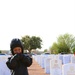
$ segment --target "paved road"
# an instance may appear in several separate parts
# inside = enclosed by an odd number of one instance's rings
[[[33,59],[33,64],[29,67],[28,68],[29,75],[49,75],[51,74],[46,74],[44,70],[45,69],[42,69],[40,65],[34,60]]]

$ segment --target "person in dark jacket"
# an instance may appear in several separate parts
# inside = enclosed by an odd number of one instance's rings
[[[29,75],[28,72],[27,66],[28,67],[30,67],[32,64],[32,58],[27,55],[26,56],[23,52],[24,48],[23,49],[23,44],[20,39],[15,38],[13,39],[12,40],[10,44],[10,48],[12,55],[9,59],[8,57],[8,61],[6,63],[7,67],[11,70],[11,75]]]

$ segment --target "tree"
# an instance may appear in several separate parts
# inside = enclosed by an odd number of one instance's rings
[[[71,53],[72,53],[74,48],[75,48],[75,37],[73,35],[69,34],[63,34],[65,35],[60,35],[58,39],[59,49],[61,45],[63,48],[61,49],[65,50],[62,52]]]
[[[1,49],[0,52],[1,54]]]
[[[40,37],[33,36],[31,37],[27,35],[23,37],[22,37],[21,41],[23,42],[24,48],[24,49],[29,51],[30,53],[32,49],[36,49],[35,50],[38,48],[41,49],[42,47],[41,48],[42,42],[42,41]]]
[[[75,55],[75,48],[73,48],[73,52]]]
[[[53,54],[57,54],[58,52],[58,45],[55,41],[52,46],[51,48],[50,46],[50,52]]]
[[[57,39],[57,44],[55,45],[54,43],[51,48],[52,49],[54,49],[56,53],[57,49],[58,51],[58,53],[64,52],[67,53],[72,53],[75,48],[75,37],[72,35],[67,33],[63,35],[60,35]]]
[[[30,48],[30,38],[31,40],[30,36],[26,35],[27,36],[23,36],[21,40],[23,43],[24,48],[25,50],[29,50]]]
[[[44,53],[48,51],[46,48],[44,51]]]

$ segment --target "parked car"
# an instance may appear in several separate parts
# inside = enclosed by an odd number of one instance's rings
[[[50,53],[48,52],[44,52],[46,53],[42,53],[41,55],[50,55]]]
[[[0,54],[1,55],[5,55],[7,54],[1,53]]]

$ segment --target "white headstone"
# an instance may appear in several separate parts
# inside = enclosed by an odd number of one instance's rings
[[[75,56],[71,56],[71,63],[75,63]]]
[[[48,55],[42,55],[41,59],[41,63],[40,64],[42,68],[45,68],[45,63],[44,62],[47,57],[48,59]]]
[[[50,62],[50,75],[62,75],[62,61],[59,59],[52,59]]]
[[[45,73],[50,74],[50,62],[51,58],[49,57],[44,59],[46,60],[44,61],[45,65]]]
[[[75,75],[75,64],[73,63],[67,63],[69,64],[64,64],[62,68],[62,72],[63,74],[61,75]]]
[[[0,62],[0,75],[11,75],[10,69],[8,68],[5,61],[4,60]]]
[[[64,55],[63,56],[63,64],[66,64],[71,62],[71,55],[66,55],[68,54]]]

